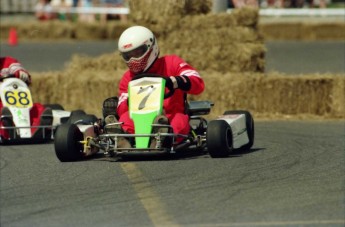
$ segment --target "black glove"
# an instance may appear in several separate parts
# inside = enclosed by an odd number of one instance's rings
[[[168,78],[166,78],[166,87],[170,88],[169,89],[173,88],[174,89],[180,89],[184,91],[189,91],[191,87],[191,83],[189,78],[187,76],[183,75],[179,76],[171,76]]]

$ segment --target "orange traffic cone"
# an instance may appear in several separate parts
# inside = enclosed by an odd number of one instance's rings
[[[15,28],[11,28],[9,32],[8,43],[11,46],[16,46],[18,44],[18,40],[17,33]]]

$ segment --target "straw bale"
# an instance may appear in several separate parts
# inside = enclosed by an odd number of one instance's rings
[[[180,42],[175,39],[170,42],[168,40],[163,43],[162,48],[162,53],[174,53],[184,58],[188,62],[196,68],[200,70],[213,70],[221,72],[244,72],[248,71],[257,72],[264,72],[264,55],[266,50],[263,44],[252,42],[228,42],[226,39],[218,42],[217,38],[221,39],[220,36],[210,36],[212,39],[206,37],[203,39],[202,35],[195,34],[195,36],[188,36]]]
[[[8,36],[10,28],[15,28],[17,32],[18,37],[22,40],[29,40],[42,39],[46,40],[63,39],[70,39],[73,37],[74,29],[73,24],[65,24],[61,22],[57,21],[52,21],[44,23],[39,23],[31,22],[20,24],[11,23],[7,24],[1,24],[1,39],[3,40],[7,39],[7,34]]]
[[[306,23],[302,24],[302,26],[301,30],[304,34],[300,36],[306,40],[328,40],[330,36],[332,39],[341,40],[345,40],[345,23],[341,23],[337,22],[339,23],[322,23],[324,24],[310,23],[311,24]]]
[[[74,39],[83,40],[92,40],[113,39],[118,39],[118,38],[124,30],[128,28],[128,27],[132,25],[130,23],[116,22],[110,22],[106,24],[100,24],[97,22],[91,23],[87,23],[87,24],[79,22],[74,24],[75,27],[74,32]]]
[[[288,22],[280,22],[278,23],[271,23],[259,24],[259,30],[263,37],[267,40],[345,40],[345,22],[320,23],[314,22],[316,23],[298,22],[294,23]]]
[[[262,35],[266,40],[270,40],[274,39],[279,40],[283,39],[292,40],[300,40],[301,38],[301,24],[299,23],[293,23],[295,24],[287,23],[282,23],[280,24],[269,24],[261,25],[260,24],[259,29]]]
[[[85,71],[82,73],[76,73],[73,71],[59,72],[55,72],[40,74],[33,74],[33,83],[31,88],[34,101],[41,103],[59,103],[67,110],[82,109],[90,113],[100,116],[102,103],[105,98],[118,95],[117,94],[119,79],[123,72],[122,70],[114,70],[110,72],[108,71],[93,72],[95,71]]]
[[[107,31],[106,27],[97,23],[92,23],[82,26],[78,26],[78,22],[76,25],[75,34],[75,38],[79,40],[87,40],[102,39],[106,39],[107,37]]]
[[[344,99],[345,93],[344,86],[345,76],[321,75],[287,76],[281,75],[247,74],[245,77],[238,74],[230,73],[221,75],[222,80],[216,78],[221,76],[215,73],[203,77],[207,86],[207,91],[203,93],[200,99],[211,99],[215,101],[215,105],[214,112],[219,113],[227,109],[247,109],[254,113],[267,113],[276,114],[295,115],[306,114],[322,116],[328,116],[344,118]],[[212,92],[216,86],[217,92]]]
[[[187,15],[192,15],[205,14],[211,11],[212,4],[211,0],[198,1],[200,0],[167,0],[163,1],[159,0],[129,0],[129,7],[131,11],[130,18],[134,23],[145,25],[149,25],[161,23],[164,21],[169,25],[177,23],[179,19]]]
[[[327,74],[323,75],[315,74],[310,75],[288,76],[280,74],[271,74],[267,75],[256,73],[222,73],[211,71],[200,71],[201,74],[205,81],[206,87],[205,91],[199,96],[188,96],[189,100],[212,100],[215,104],[210,117],[214,117],[221,114],[226,110],[243,109],[248,110],[256,116],[277,116],[288,115],[293,118],[303,115],[308,116],[315,116],[325,118],[338,118],[345,119],[344,111],[345,87],[345,79],[344,75],[337,75]],[[78,109],[83,109],[88,112],[101,116],[101,105],[104,99],[111,96],[117,95],[118,83],[124,71],[121,69],[112,70],[94,71],[84,71],[77,74],[74,70],[62,72],[54,72],[39,74],[33,74],[32,94],[35,102],[48,103],[61,103],[67,110]]]
[[[84,71],[90,71],[94,72],[105,71],[111,71],[119,69],[124,70],[126,70],[126,66],[127,67],[119,53],[120,52],[114,51],[114,53],[105,54],[95,58],[89,56],[77,55],[73,55],[70,62],[67,66],[66,69],[69,73],[73,73],[78,74],[83,72]]]
[[[238,26],[246,26],[256,28],[258,23],[259,17],[259,10],[255,8],[251,7],[245,7],[238,9],[234,9],[232,13],[234,17],[236,20]]]
[[[224,28],[230,28],[228,29],[235,27],[237,24],[236,20],[233,15],[234,14],[224,13],[219,13],[217,14],[205,14],[190,16],[189,15],[179,20],[178,29],[178,30],[182,30],[187,29],[193,31],[201,29],[203,30],[211,28],[215,29]]]
[[[265,49],[262,38],[259,34],[254,26],[250,26],[238,25],[237,20],[245,15],[257,15],[257,11],[244,8],[244,13],[237,11],[233,14],[213,14],[190,16],[185,17],[180,20],[179,25],[176,29],[167,32],[162,25],[163,35],[160,35],[159,43],[162,54],[176,54],[181,56],[199,70],[216,70],[220,72],[226,72],[231,71],[235,72],[244,71],[255,71],[260,72],[264,71],[264,59]],[[160,33],[159,27],[156,32]],[[252,16],[251,18],[256,18],[256,16]]]

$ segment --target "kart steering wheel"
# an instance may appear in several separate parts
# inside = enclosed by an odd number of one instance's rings
[[[140,78],[149,77],[158,77],[162,78],[166,80],[168,78],[166,77],[158,74],[148,73],[142,73],[144,74],[139,74],[134,76],[132,79],[133,80],[142,79]],[[164,94],[164,99],[168,98],[172,96],[174,94],[175,90],[173,87],[167,87],[166,85],[166,88],[168,88],[168,92]]]

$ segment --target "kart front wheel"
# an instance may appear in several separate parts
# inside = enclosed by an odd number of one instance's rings
[[[255,130],[254,125],[254,120],[250,112],[249,111],[241,110],[229,110],[224,112],[224,115],[237,114],[244,114],[246,119],[246,128],[249,141],[249,142],[240,148],[238,149],[241,151],[245,151],[250,150],[254,143]]]
[[[79,142],[84,140],[83,139],[83,134],[75,124],[63,124],[58,127],[54,137],[55,137],[54,143],[55,151],[57,158],[62,162],[69,162],[76,161],[80,160],[83,156],[83,145]]]
[[[206,135],[207,150],[212,158],[216,158],[227,157],[232,152],[233,148],[233,140],[232,131],[230,126],[226,121],[222,120],[213,120],[208,123]]]

